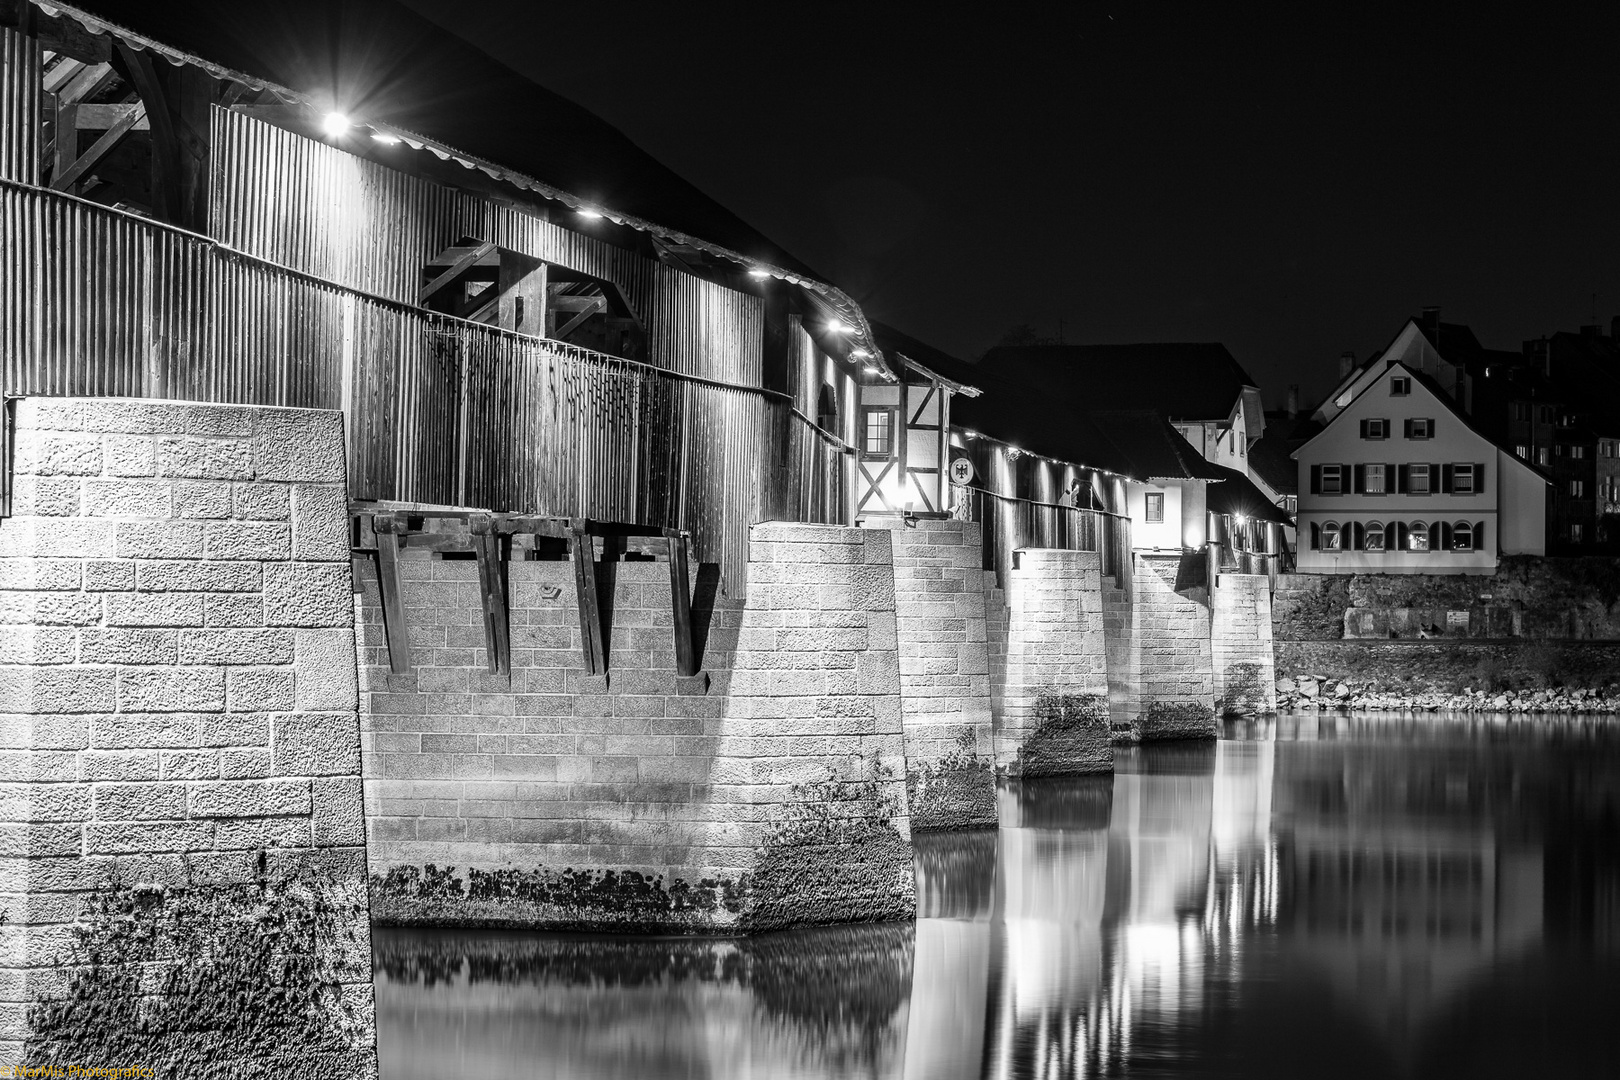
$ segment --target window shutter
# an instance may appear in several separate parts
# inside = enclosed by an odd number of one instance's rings
[[[1407,550],[1409,545],[1409,526],[1404,522],[1396,522],[1390,528],[1394,535],[1394,542],[1393,546],[1395,550]],[[1385,546],[1390,546],[1387,538]]]
[[[1309,486],[1311,494],[1320,494],[1322,486],[1321,481],[1321,465],[1310,465],[1310,475]],[[1313,531],[1317,526],[1313,525]],[[1313,549],[1316,545],[1313,541]]]
[[[1485,478],[1485,463],[1474,463],[1474,494],[1482,494],[1485,490],[1484,478]]]
[[[1453,537],[1450,522],[1442,522],[1440,528],[1440,545],[1442,550],[1450,551]]]
[[[1474,524],[1474,550],[1479,551],[1483,551],[1487,550],[1486,545],[1485,521],[1476,521]]]
[[[1365,550],[1365,525],[1360,522],[1356,522],[1351,526],[1352,530],[1351,546],[1353,550]]]
[[[1320,525],[1313,521],[1310,525],[1310,546],[1311,550],[1320,550]]]
[[[1391,430],[1391,421],[1386,418],[1381,420],[1382,425],[1380,439],[1388,440]]]
[[[1442,522],[1437,521],[1430,523],[1430,553],[1436,553],[1444,550],[1442,539],[1442,531],[1444,527]]]
[[[1409,488],[1409,466],[1405,464],[1400,464],[1395,468],[1394,479],[1395,492],[1399,494],[1405,494]]]
[[[1441,466],[1440,481],[1440,492],[1448,494],[1453,492],[1453,466],[1448,463]]]
[[[1398,465],[1389,462],[1385,467],[1385,494],[1392,494],[1398,493],[1403,489],[1398,480]]]
[[[1369,436],[1370,421],[1364,418],[1359,421],[1359,434],[1361,439],[1367,439]]]
[[[1442,469],[1441,464],[1430,464],[1429,494],[1434,494],[1440,492],[1442,488]]]
[[[1365,465],[1361,464],[1356,464],[1353,470],[1353,492],[1358,494],[1365,493],[1366,488],[1365,469]]]
[[[1413,432],[1413,421],[1410,417],[1404,420],[1403,431],[1404,438],[1411,439]]]

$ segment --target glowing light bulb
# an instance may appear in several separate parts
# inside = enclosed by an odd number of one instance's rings
[[[347,116],[339,112],[334,111],[326,113],[322,120],[322,129],[328,137],[335,138],[341,137],[349,131],[351,123]]]

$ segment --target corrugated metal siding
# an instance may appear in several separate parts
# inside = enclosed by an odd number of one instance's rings
[[[42,54],[36,39],[26,36],[11,28],[0,28],[0,178],[27,183],[39,183],[42,156],[40,115]]]

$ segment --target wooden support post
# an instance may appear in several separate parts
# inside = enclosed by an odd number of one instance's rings
[[[489,516],[481,516],[471,519],[470,527],[478,564],[489,674],[510,676],[510,638],[506,595],[507,567],[502,551],[503,541]]]
[[[694,676],[699,671],[692,628],[688,573],[685,539],[679,530],[664,529],[669,562],[672,597],[673,627],[677,674],[684,677]]]
[[[584,663],[587,674],[595,675],[605,673],[607,669],[596,581],[594,543],[585,519],[573,519],[569,529],[572,544]]]
[[[389,653],[391,671],[397,674],[407,673],[411,670],[408,634],[403,603],[399,560],[400,540],[398,536],[399,523],[393,515],[375,515],[372,519],[372,526],[377,542],[377,568],[386,642]]]

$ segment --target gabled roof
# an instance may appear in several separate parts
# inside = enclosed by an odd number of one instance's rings
[[[1269,422],[1265,434],[1248,447],[1248,466],[1260,479],[1280,495],[1297,495],[1297,464],[1291,459],[1291,453],[1299,441],[1292,438],[1288,429]]]
[[[892,326],[873,320],[871,325],[876,343],[895,367],[915,369],[919,375],[940,381],[953,391],[971,397],[977,397],[981,392],[977,386],[960,380],[959,375],[968,365],[964,362],[898,330]]]
[[[1411,368],[1400,361],[1388,361],[1385,371],[1377,378],[1368,383],[1345,408],[1341,410],[1318,431],[1293,451],[1290,456],[1296,459],[1303,450],[1330,431],[1343,420],[1350,406],[1381,383],[1383,378],[1397,370],[1411,377],[1415,383],[1423,386],[1453,418],[1478,437],[1502,453],[1511,461],[1548,483],[1554,482],[1548,474],[1520,458],[1510,449],[1481,429],[1435,381],[1424,373]]]
[[[1208,461],[1157,411],[1149,409],[1096,411],[1084,415],[1116,451],[1118,460],[1128,463],[1128,468],[1114,470],[1138,480],[1175,480],[1188,479],[1218,481],[1225,479],[1226,470]]]

